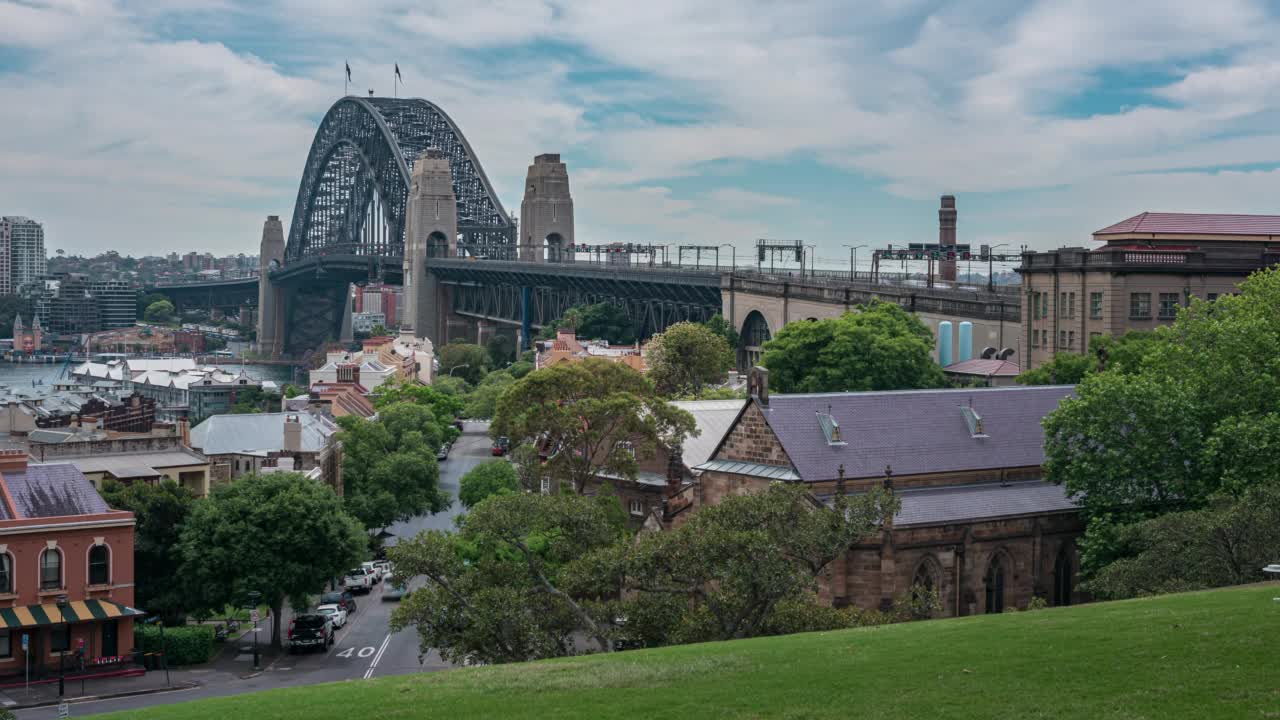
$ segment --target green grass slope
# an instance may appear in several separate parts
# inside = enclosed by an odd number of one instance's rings
[[[1271,601],[1280,588],[1271,584],[1068,608],[679,647],[304,687],[159,707],[126,715],[141,720],[222,720],[226,718],[333,720],[368,718],[750,718],[965,719],[1104,718],[1280,718],[1280,605]]]

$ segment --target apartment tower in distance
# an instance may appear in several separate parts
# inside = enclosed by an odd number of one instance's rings
[[[16,216],[0,216],[0,294],[14,294],[25,286],[42,281],[47,271],[47,261],[45,253],[43,225],[28,218]]]

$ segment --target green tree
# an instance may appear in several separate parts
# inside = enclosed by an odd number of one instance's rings
[[[1058,352],[1051,361],[1030,370],[1025,371],[1017,376],[1016,382],[1023,385],[1059,385],[1080,383],[1086,375],[1097,370],[1098,362],[1094,356],[1067,352]]]
[[[515,358],[516,345],[513,338],[500,332],[492,335],[486,342],[484,346],[489,357],[489,366],[493,368],[503,367],[511,363]]]
[[[483,346],[461,342],[451,342],[439,348],[438,357],[440,367],[438,372],[443,376],[452,375],[463,379],[471,385],[477,384],[489,371],[489,354]]]
[[[614,345],[630,345],[635,343],[637,339],[633,322],[627,315],[624,308],[610,303],[598,303],[571,307],[555,323],[544,328],[540,336],[543,339],[553,339],[559,329],[572,329],[579,339],[605,340]]]
[[[408,402],[401,402],[381,408],[375,420],[348,415],[337,420],[342,430],[338,437],[343,445],[343,501],[348,512],[368,528],[381,528],[426,512],[439,512],[449,506],[449,496],[438,488],[439,470],[435,455],[443,440],[436,417],[428,407]]]
[[[137,317],[140,319],[144,318],[146,309],[156,302],[169,301],[168,297],[162,293],[153,293],[145,294],[139,293],[137,305]]]
[[[228,414],[249,414],[267,412],[277,412],[281,411],[282,398],[280,394],[254,386],[247,386],[236,391],[236,402],[228,409]]]
[[[452,441],[456,436],[456,431],[451,424],[463,414],[464,398],[444,385],[439,384],[428,386],[414,381],[394,380],[383,383],[371,393],[371,399],[376,408],[385,408],[392,405],[405,402],[426,407],[431,411],[435,427],[443,441]]]
[[[373,325],[370,331],[370,337],[384,337],[390,335],[390,332],[386,326],[380,323]]]
[[[717,313],[703,324],[710,330],[724,339],[731,351],[736,351],[740,345],[740,339],[739,335],[733,326],[722,315]]]
[[[367,539],[358,522],[343,510],[342,501],[326,486],[297,473],[274,473],[267,475],[250,475],[215,489],[209,499],[196,504],[181,530],[182,576],[190,601],[207,610],[219,610],[230,604],[243,605],[251,591],[261,592],[261,599],[279,619],[284,602],[305,603],[309,595],[360,560],[367,549]],[[272,646],[281,648],[280,623],[273,623]]]
[[[535,365],[533,361],[518,360],[507,368],[507,372],[515,379],[521,379],[535,369]]]
[[[1112,336],[1106,335],[1095,338],[1090,341],[1089,353],[1096,358],[1098,369],[1115,371],[1133,374],[1142,370],[1146,356],[1163,342],[1154,332],[1148,331],[1131,330],[1120,336]]]
[[[465,406],[465,397],[469,393],[470,389],[469,385],[464,378],[445,375],[437,375],[434,380],[431,387],[443,394],[457,399],[460,403],[459,408],[459,412],[461,412],[461,408]]]
[[[933,340],[931,332],[919,319],[894,304],[873,302],[836,318],[789,323],[765,347],[763,363],[770,373],[770,384],[779,392],[829,392],[933,388],[944,386],[944,375],[932,358]]]
[[[470,510],[488,497],[515,493],[520,489],[516,470],[512,464],[503,460],[494,460],[479,464],[464,474],[460,481],[459,499],[463,506]]]
[[[516,382],[515,378],[508,372],[500,370],[489,373],[469,394],[465,412],[466,417],[473,418],[493,418],[497,401],[501,393]]]
[[[180,572],[182,560],[179,541],[181,529],[194,505],[195,499],[191,492],[171,480],[165,480],[159,484],[133,483],[125,485],[109,479],[103,483],[102,496],[111,508],[133,512],[135,516],[134,549],[133,554],[136,604],[170,624],[180,624],[190,606],[182,591]]]
[[[724,338],[701,324],[683,322],[672,325],[652,338],[647,351],[648,375],[659,393],[670,397],[699,394],[706,386],[719,383],[733,364],[733,353]]]
[[[475,506],[455,534],[431,529],[387,550],[399,579],[425,578],[429,581],[392,612],[391,628],[395,631],[412,626],[416,628],[422,653],[434,648],[449,662],[513,662],[575,654],[574,639],[579,634],[592,638],[601,650],[608,651],[607,620],[592,613],[587,599],[572,596],[557,587],[567,567],[589,553],[619,542],[623,532],[604,505],[613,498],[518,493],[493,497]]]
[[[515,445],[526,443],[543,449],[548,456],[547,469],[554,479],[570,482],[577,493],[586,492],[589,481],[603,473],[634,480],[639,461],[652,456],[660,443],[672,447],[696,431],[692,415],[672,406],[656,393],[650,380],[624,365],[590,357],[578,363],[564,363],[534,371],[513,385],[499,396],[490,430],[492,437],[507,436]]]
[[[172,322],[175,312],[174,304],[166,299],[154,302],[147,306],[144,312],[144,318],[147,322],[162,323],[162,324]]]

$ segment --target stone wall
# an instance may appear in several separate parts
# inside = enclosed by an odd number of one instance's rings
[[[750,402],[741,417],[725,438],[718,453],[713,457],[717,459],[736,460],[792,468],[792,463],[767,422],[757,402]]]

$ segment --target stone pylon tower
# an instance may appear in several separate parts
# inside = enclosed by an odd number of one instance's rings
[[[457,255],[457,209],[449,161],[441,151],[429,150],[419,156],[413,167],[406,213],[404,265],[404,324],[413,329],[414,337],[431,339],[441,345],[443,326],[439,304],[440,289],[437,282],[425,271],[431,257],[452,257]]]
[[[283,353],[285,334],[285,298],[283,289],[273,286],[268,274],[283,265],[285,246],[282,223],[277,215],[270,215],[264,223],[259,256],[258,351],[273,359],[279,359]]]
[[[955,259],[946,259],[946,252],[954,252],[956,243],[957,211],[955,197],[951,195],[943,195],[941,199],[939,214],[939,243],[942,247],[943,257],[939,261],[939,275],[941,280],[948,281],[957,281],[957,264]]]
[[[574,244],[574,217],[567,170],[559,154],[543,154],[535,157],[528,169],[525,194],[521,205],[519,259],[527,261],[542,262],[545,258],[552,261],[567,262],[573,260],[573,254],[568,248]]]

